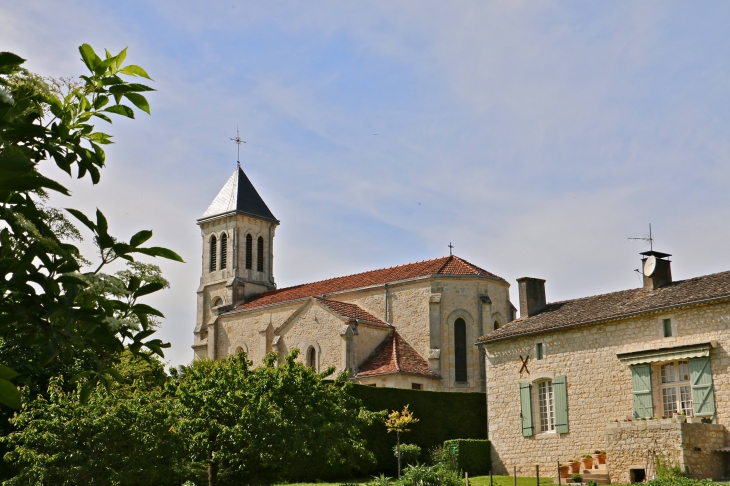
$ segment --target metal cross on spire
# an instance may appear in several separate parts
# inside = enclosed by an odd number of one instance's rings
[[[452,251],[454,247],[451,243],[451,241],[448,246],[449,247],[450,255],[451,256],[453,255],[453,251]]]
[[[247,143],[241,139],[240,136],[238,126],[237,127],[237,136],[234,138],[229,139],[233,141],[237,144],[237,152],[238,150],[237,157],[237,162],[239,169],[240,167],[240,146],[243,142],[243,144]]]

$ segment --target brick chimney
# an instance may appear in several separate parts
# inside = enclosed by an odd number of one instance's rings
[[[545,286],[545,280],[541,279],[526,277],[518,279],[519,297],[520,317],[527,317],[535,315],[544,309],[546,305]]]
[[[671,261],[666,259],[672,255],[651,250],[653,251],[641,252],[642,258],[642,269],[644,289],[650,291],[659,288],[672,282],[671,267]]]

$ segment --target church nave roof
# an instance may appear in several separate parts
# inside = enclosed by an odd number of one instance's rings
[[[485,276],[505,282],[502,278],[456,256],[452,255],[444,257],[381,269],[285,288],[265,292],[254,296],[248,301],[236,307],[236,310],[242,310],[344,291],[418,278],[439,275],[466,275]]]
[[[369,313],[357,305],[349,303],[342,302],[318,298],[315,298],[318,302],[327,307],[340,316],[380,326],[390,327],[390,325]]]

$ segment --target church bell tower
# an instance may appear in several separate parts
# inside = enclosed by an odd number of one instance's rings
[[[213,324],[219,312],[228,310],[241,303],[251,296],[276,288],[273,273],[273,244],[275,229],[279,223],[267,206],[239,165],[203,215],[197,222],[201,229],[202,243],[202,271],[200,285],[197,291],[197,311],[194,348],[196,357],[206,357],[215,358],[215,336],[209,332],[209,325]]]

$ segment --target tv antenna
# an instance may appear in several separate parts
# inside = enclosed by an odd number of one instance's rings
[[[234,138],[229,139],[233,141],[237,144],[237,164],[240,169],[240,146],[243,142],[243,144],[247,143],[240,138],[240,137],[238,125],[237,126],[237,136]]]
[[[650,250],[653,251],[653,241],[651,223],[649,225],[649,233],[648,237],[642,237],[628,238],[628,240],[643,241],[648,241],[650,245]]]

